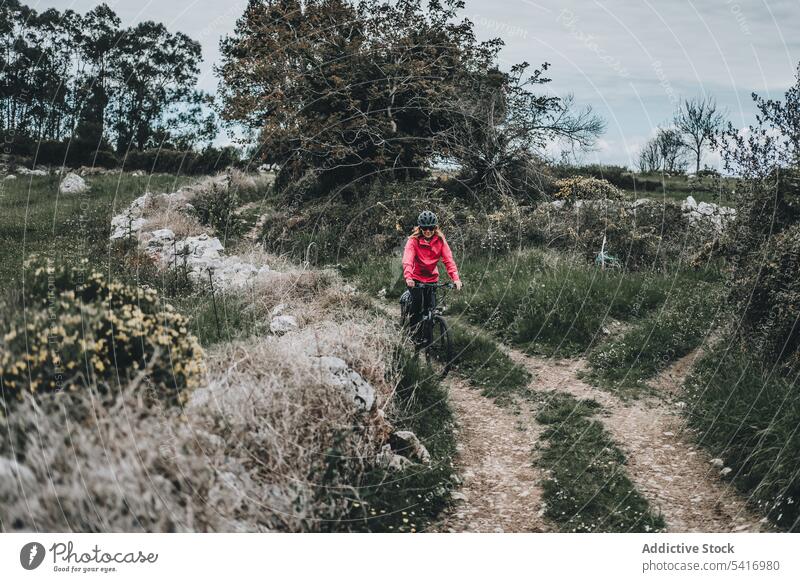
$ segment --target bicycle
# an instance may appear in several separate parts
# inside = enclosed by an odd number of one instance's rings
[[[446,377],[450,369],[453,355],[452,340],[448,326],[443,316],[446,293],[442,294],[441,303],[436,299],[436,289],[452,289],[456,286],[452,283],[416,283],[415,288],[434,288],[432,305],[425,306],[419,324],[417,335],[419,342],[415,341],[416,351],[424,350],[427,363],[432,364],[437,361],[442,364],[441,378]],[[410,325],[411,308],[410,291],[406,291],[408,295],[405,301],[401,298],[401,325],[405,328]]]

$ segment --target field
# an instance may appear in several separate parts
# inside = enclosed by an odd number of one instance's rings
[[[782,380],[765,380],[769,393],[786,404],[776,409],[767,398],[749,408],[747,394],[758,388],[759,376],[743,369],[734,400],[722,402],[737,365],[720,374],[716,362],[725,355],[725,322],[730,320],[724,264],[715,260],[692,266],[680,256],[637,269],[599,267],[579,253],[523,237],[517,248],[486,249],[475,225],[466,226],[457,258],[465,290],[448,295],[445,312],[453,335],[455,357],[451,374],[445,382],[410,352],[394,322],[394,303],[403,289],[396,252],[336,256],[337,262],[287,249],[307,249],[317,234],[304,227],[275,239],[276,224],[285,226],[280,199],[266,182],[240,176],[241,189],[207,188],[203,179],[124,175],[90,176],[88,193],[58,196],[55,176],[4,181],[0,206],[0,270],[4,295],[15,298],[20,290],[23,260],[37,254],[66,269],[87,258],[91,267],[134,288],[151,287],[186,320],[185,331],[202,345],[208,374],[185,398],[185,414],[162,403],[143,405],[140,423],[124,428],[125,439],[159,438],[173,441],[169,454],[132,462],[121,449],[108,452],[113,470],[130,475],[121,498],[104,500],[109,522],[71,515],[53,517],[45,508],[63,498],[79,508],[95,502],[96,491],[79,487],[80,474],[66,473],[63,487],[43,495],[38,519],[54,528],[142,530],[305,531],[469,531],[478,526],[464,515],[477,515],[505,531],[764,531],[763,514],[778,528],[795,531],[797,479],[788,452],[797,418],[796,398]],[[193,203],[208,216],[191,227],[224,236],[226,251],[270,267],[269,284],[224,291],[188,278],[178,270],[156,270],[131,240],[109,245],[110,219],[144,192],[172,192],[189,183],[197,189]],[[114,406],[138,406],[134,387],[111,397],[97,384],[73,395],[41,395],[46,411],[66,404],[80,411],[96,393],[109,401],[107,411],[80,429],[70,429],[67,417],[48,420],[52,434],[72,430],[90,460],[101,444],[91,435],[117,431]],[[338,396],[317,386],[311,362],[322,353],[339,357],[375,388],[381,414],[354,414]],[[216,474],[203,474],[186,430],[199,428],[206,452],[264,505],[242,513]],[[533,482],[520,483],[479,472],[485,454],[508,460],[522,457]],[[138,521],[125,518],[126,497],[144,495],[150,473],[158,475],[163,502],[139,509]],[[28,396],[6,412],[7,434],[14,435],[41,412]],[[658,474],[678,480],[682,471],[695,476],[704,501],[696,502]],[[397,429],[413,431],[430,457],[425,463],[398,444]],[[341,240],[335,217],[353,211],[351,203],[327,207],[324,237]],[[285,445],[297,436],[309,453],[284,466]],[[299,329],[282,335],[271,330],[279,313],[291,313]],[[37,477],[37,455],[22,436],[23,464]],[[251,416],[241,408],[242,389],[257,400]],[[183,472],[191,468],[211,480],[213,491]],[[396,247],[404,237],[391,223],[388,238]],[[200,508],[206,495],[214,498],[214,515]],[[50,438],[55,458],[70,452]],[[221,199],[234,206],[221,214],[214,204]],[[220,411],[209,406],[208,393],[223,402]],[[260,433],[261,422],[276,428],[272,437]],[[2,530],[29,528],[24,519],[21,527],[2,521]],[[399,471],[377,461],[382,458],[401,464]],[[0,449],[0,458],[16,445],[7,440]],[[666,196],[686,197],[682,184]],[[681,430],[680,419],[687,418],[694,432]],[[496,434],[497,426],[514,426],[512,433]],[[708,474],[721,461],[725,475]],[[726,483],[733,482],[744,495],[733,494]],[[265,478],[273,485],[269,492],[259,488]],[[11,514],[20,508],[9,502],[3,509]],[[366,213],[360,226],[372,228]],[[6,326],[16,321],[6,310]]]

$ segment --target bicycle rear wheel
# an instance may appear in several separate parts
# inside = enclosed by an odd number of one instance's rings
[[[442,366],[441,378],[446,377],[449,372],[452,363],[453,355],[452,341],[448,327],[443,317],[435,316],[432,323],[431,335],[430,340],[426,348],[426,358],[431,365],[434,361]]]

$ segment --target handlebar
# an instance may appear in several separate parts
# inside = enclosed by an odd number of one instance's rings
[[[427,287],[440,288],[445,287],[449,289],[455,288],[455,283],[423,283],[415,282],[415,288],[422,288]]]

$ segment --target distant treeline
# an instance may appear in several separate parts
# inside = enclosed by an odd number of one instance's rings
[[[181,33],[168,31],[163,24],[147,21],[128,28],[121,28],[118,16],[104,3],[83,15],[70,10],[59,11],[53,8],[39,13],[15,0],[5,0],[0,6],[0,133],[3,139],[3,153],[36,158],[37,163],[91,164],[112,166],[148,150],[191,150],[210,144],[217,132],[216,120],[211,107],[211,97],[196,89],[201,53],[200,43]]]

